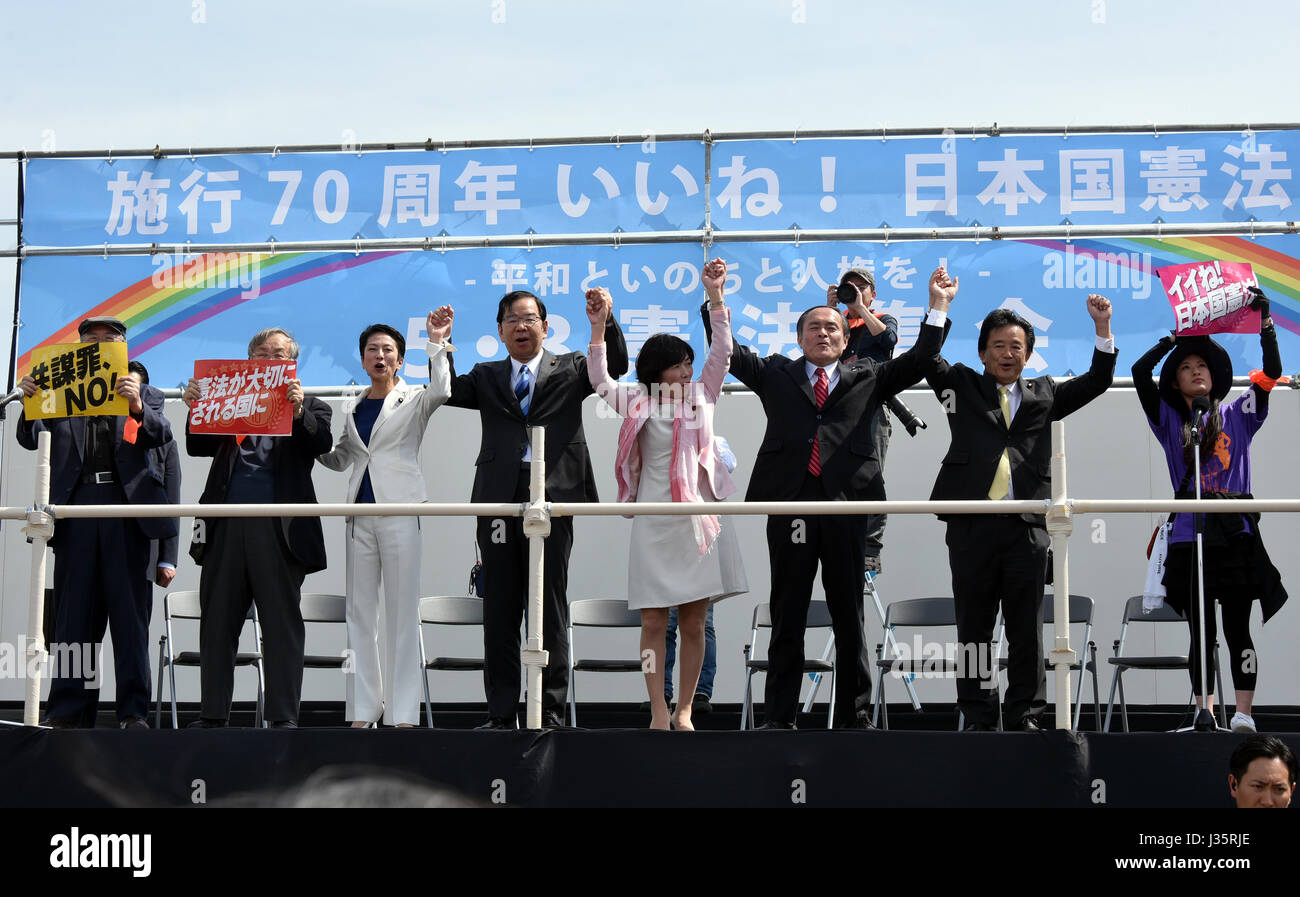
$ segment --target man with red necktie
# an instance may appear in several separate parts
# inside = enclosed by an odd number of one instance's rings
[[[737,342],[730,371],[761,398],[768,421],[745,499],[752,501],[847,501],[884,499],[884,485],[870,427],[880,405],[889,397],[918,382],[939,351],[947,309],[957,287],[940,268],[929,279],[931,313],[913,349],[879,365],[867,359],[842,364],[849,326],[840,311],[822,304],[802,313],[796,326],[797,342],[804,355],[794,361],[779,353],[763,358]],[[867,728],[871,689],[863,613],[865,516],[769,516],[767,532],[771,570],[772,629],[765,697],[765,729],[793,729],[804,658],[804,634],[814,575],[820,562],[823,585],[833,624],[841,681],[837,683],[835,714],[837,728]]]

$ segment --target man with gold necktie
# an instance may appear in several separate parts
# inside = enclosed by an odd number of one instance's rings
[[[1111,304],[1104,296],[1089,295],[1085,306],[1095,325],[1096,345],[1089,371],[1060,384],[1048,376],[1025,380],[1023,370],[1034,350],[1034,326],[1011,309],[996,309],[982,321],[978,343],[982,372],[940,358],[926,379],[946,410],[952,438],[931,495],[931,500],[974,500],[1047,499],[1050,494],[1050,424],[1069,415],[1102,394],[1111,384],[1117,355],[1110,327]],[[964,716],[967,731],[992,731],[997,723],[997,694],[989,648],[1000,603],[1008,642],[1008,679],[1003,720],[1007,730],[1036,731],[1046,703],[1042,632],[1042,608],[1049,542],[1043,514],[991,514],[983,515],[939,515],[945,519],[961,658],[970,661],[958,676],[958,707]]]

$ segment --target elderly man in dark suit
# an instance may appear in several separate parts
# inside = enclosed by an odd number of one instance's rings
[[[296,728],[302,684],[305,630],[299,604],[304,576],[327,567],[322,528],[318,517],[207,518],[196,522],[196,539],[191,551],[202,566],[200,589],[202,612],[200,639],[202,696],[201,718],[190,727],[215,728],[227,725],[238,642],[250,604],[256,603],[262,631],[266,674],[266,718],[274,728]],[[285,395],[294,408],[290,436],[219,436],[191,434],[187,420],[187,453],[214,458],[200,503],[316,503],[311,471],[317,456],[331,450],[331,408],[323,400],[305,396],[300,380],[289,379]],[[249,343],[248,358],[262,360],[295,360],[300,347],[287,331],[270,327],[256,334]],[[192,378],[181,396],[188,405],[201,397],[199,383]]]
[[[939,268],[929,280],[931,313],[913,349],[882,364],[864,358],[849,364],[840,362],[849,335],[845,315],[826,304],[812,308],[799,317],[796,336],[803,356],[793,360],[778,353],[762,359],[748,347],[736,345],[730,372],[759,396],[767,416],[767,428],[755,460],[746,499],[750,501],[788,501],[883,500],[884,484],[873,440],[872,422],[882,402],[918,381],[940,350],[947,309],[956,287]],[[765,684],[766,729],[793,729],[804,660],[804,636],[813,580],[819,566],[835,638],[837,663],[836,726],[844,728],[870,728],[866,715],[871,693],[870,664],[863,628],[864,551],[867,521],[866,516],[769,516],[767,532],[770,559],[772,632],[769,649],[770,670]]]
[[[483,433],[471,498],[473,502],[527,502],[531,456],[528,429],[537,425],[546,429],[546,499],[553,502],[598,501],[598,497],[582,424],[582,401],[592,393],[584,355],[574,352],[556,356],[542,347],[549,330],[544,303],[530,292],[514,291],[501,298],[497,315],[499,334],[510,356],[504,360],[477,364],[468,374],[453,375],[449,406],[478,410]],[[486,596],[484,600],[485,684],[489,718],[481,729],[512,729],[516,727],[521,667],[519,630],[526,599],[529,549],[520,518],[483,518],[477,520],[477,539],[483,560]],[[567,579],[573,532],[572,518],[553,517],[544,555],[544,648],[550,656],[543,678],[543,722],[548,729],[562,725],[568,682],[568,614]],[[606,337],[611,375],[616,378],[627,372],[628,362],[624,337],[607,305]]]
[[[117,717],[121,728],[147,727],[150,686],[147,643],[153,596],[140,573],[148,560],[149,540],[176,536],[176,519],[162,518],[68,519],[57,523],[50,545],[55,554],[54,589],[56,658],[67,662],[72,652],[79,658],[91,658],[108,625],[114,645]],[[121,372],[115,392],[128,401],[129,417],[97,416],[29,421],[21,415],[16,436],[23,448],[36,449],[39,431],[51,433],[51,503],[56,504],[166,504],[161,468],[151,461],[152,451],[172,442],[171,428],[163,415],[162,393]],[[97,683],[87,688],[86,677],[99,671],[82,669],[80,678],[61,668],[51,682],[46,722],[56,728],[94,727],[99,697]],[[124,342],[127,329],[120,319],[94,316],[82,321],[78,330],[82,343]],[[21,380],[20,387],[29,398],[39,390],[30,374]]]
[[[1050,424],[1067,416],[1102,394],[1112,383],[1116,354],[1110,327],[1111,305],[1103,296],[1090,295],[1085,306],[1095,325],[1096,345],[1088,372],[1059,384],[1049,376],[1026,380],[1021,374],[1034,349],[1033,325],[1009,309],[994,310],[982,322],[978,344],[982,372],[938,358],[926,378],[946,410],[952,440],[931,494],[931,500],[1047,499],[1050,495]],[[991,731],[997,722],[997,697],[990,643],[1000,602],[1009,646],[1004,721],[1008,728],[1035,732],[1046,702],[1042,634],[1042,610],[1049,539],[1043,514],[939,515],[945,519],[962,667],[958,676],[958,706],[970,731]]]

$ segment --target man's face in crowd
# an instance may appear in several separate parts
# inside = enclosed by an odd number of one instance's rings
[[[1019,379],[1028,360],[1027,337],[1024,328],[1014,323],[997,328],[991,332],[985,349],[978,354],[987,373],[992,376],[1002,385],[1010,385]]]
[[[1238,808],[1285,808],[1289,806],[1296,786],[1291,782],[1287,764],[1277,757],[1256,757],[1248,766],[1240,783],[1230,773],[1229,780],[1230,793],[1235,800]]]
[[[126,339],[117,329],[105,324],[95,324],[88,328],[79,338],[82,343],[122,342]]]
[[[283,333],[274,333],[254,349],[249,358],[255,360],[292,360],[292,349],[290,340]]]
[[[803,328],[798,337],[798,343],[806,358],[814,364],[821,367],[838,361],[848,341],[842,326],[842,316],[837,310],[824,306],[811,310],[804,321]]]
[[[540,352],[545,338],[548,333],[548,324],[540,315],[536,301],[530,297],[522,297],[512,303],[499,326],[499,333],[511,357],[522,363],[528,362]]]

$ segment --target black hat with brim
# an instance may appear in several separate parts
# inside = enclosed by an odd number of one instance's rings
[[[1177,369],[1184,359],[1193,354],[1203,358],[1209,367],[1212,380],[1210,397],[1220,401],[1228,394],[1232,385],[1233,373],[1230,357],[1223,347],[1208,336],[1178,337],[1175,347],[1165,360],[1160,372],[1159,389],[1161,397],[1172,406],[1180,409],[1186,407],[1186,401],[1177,386]]]

